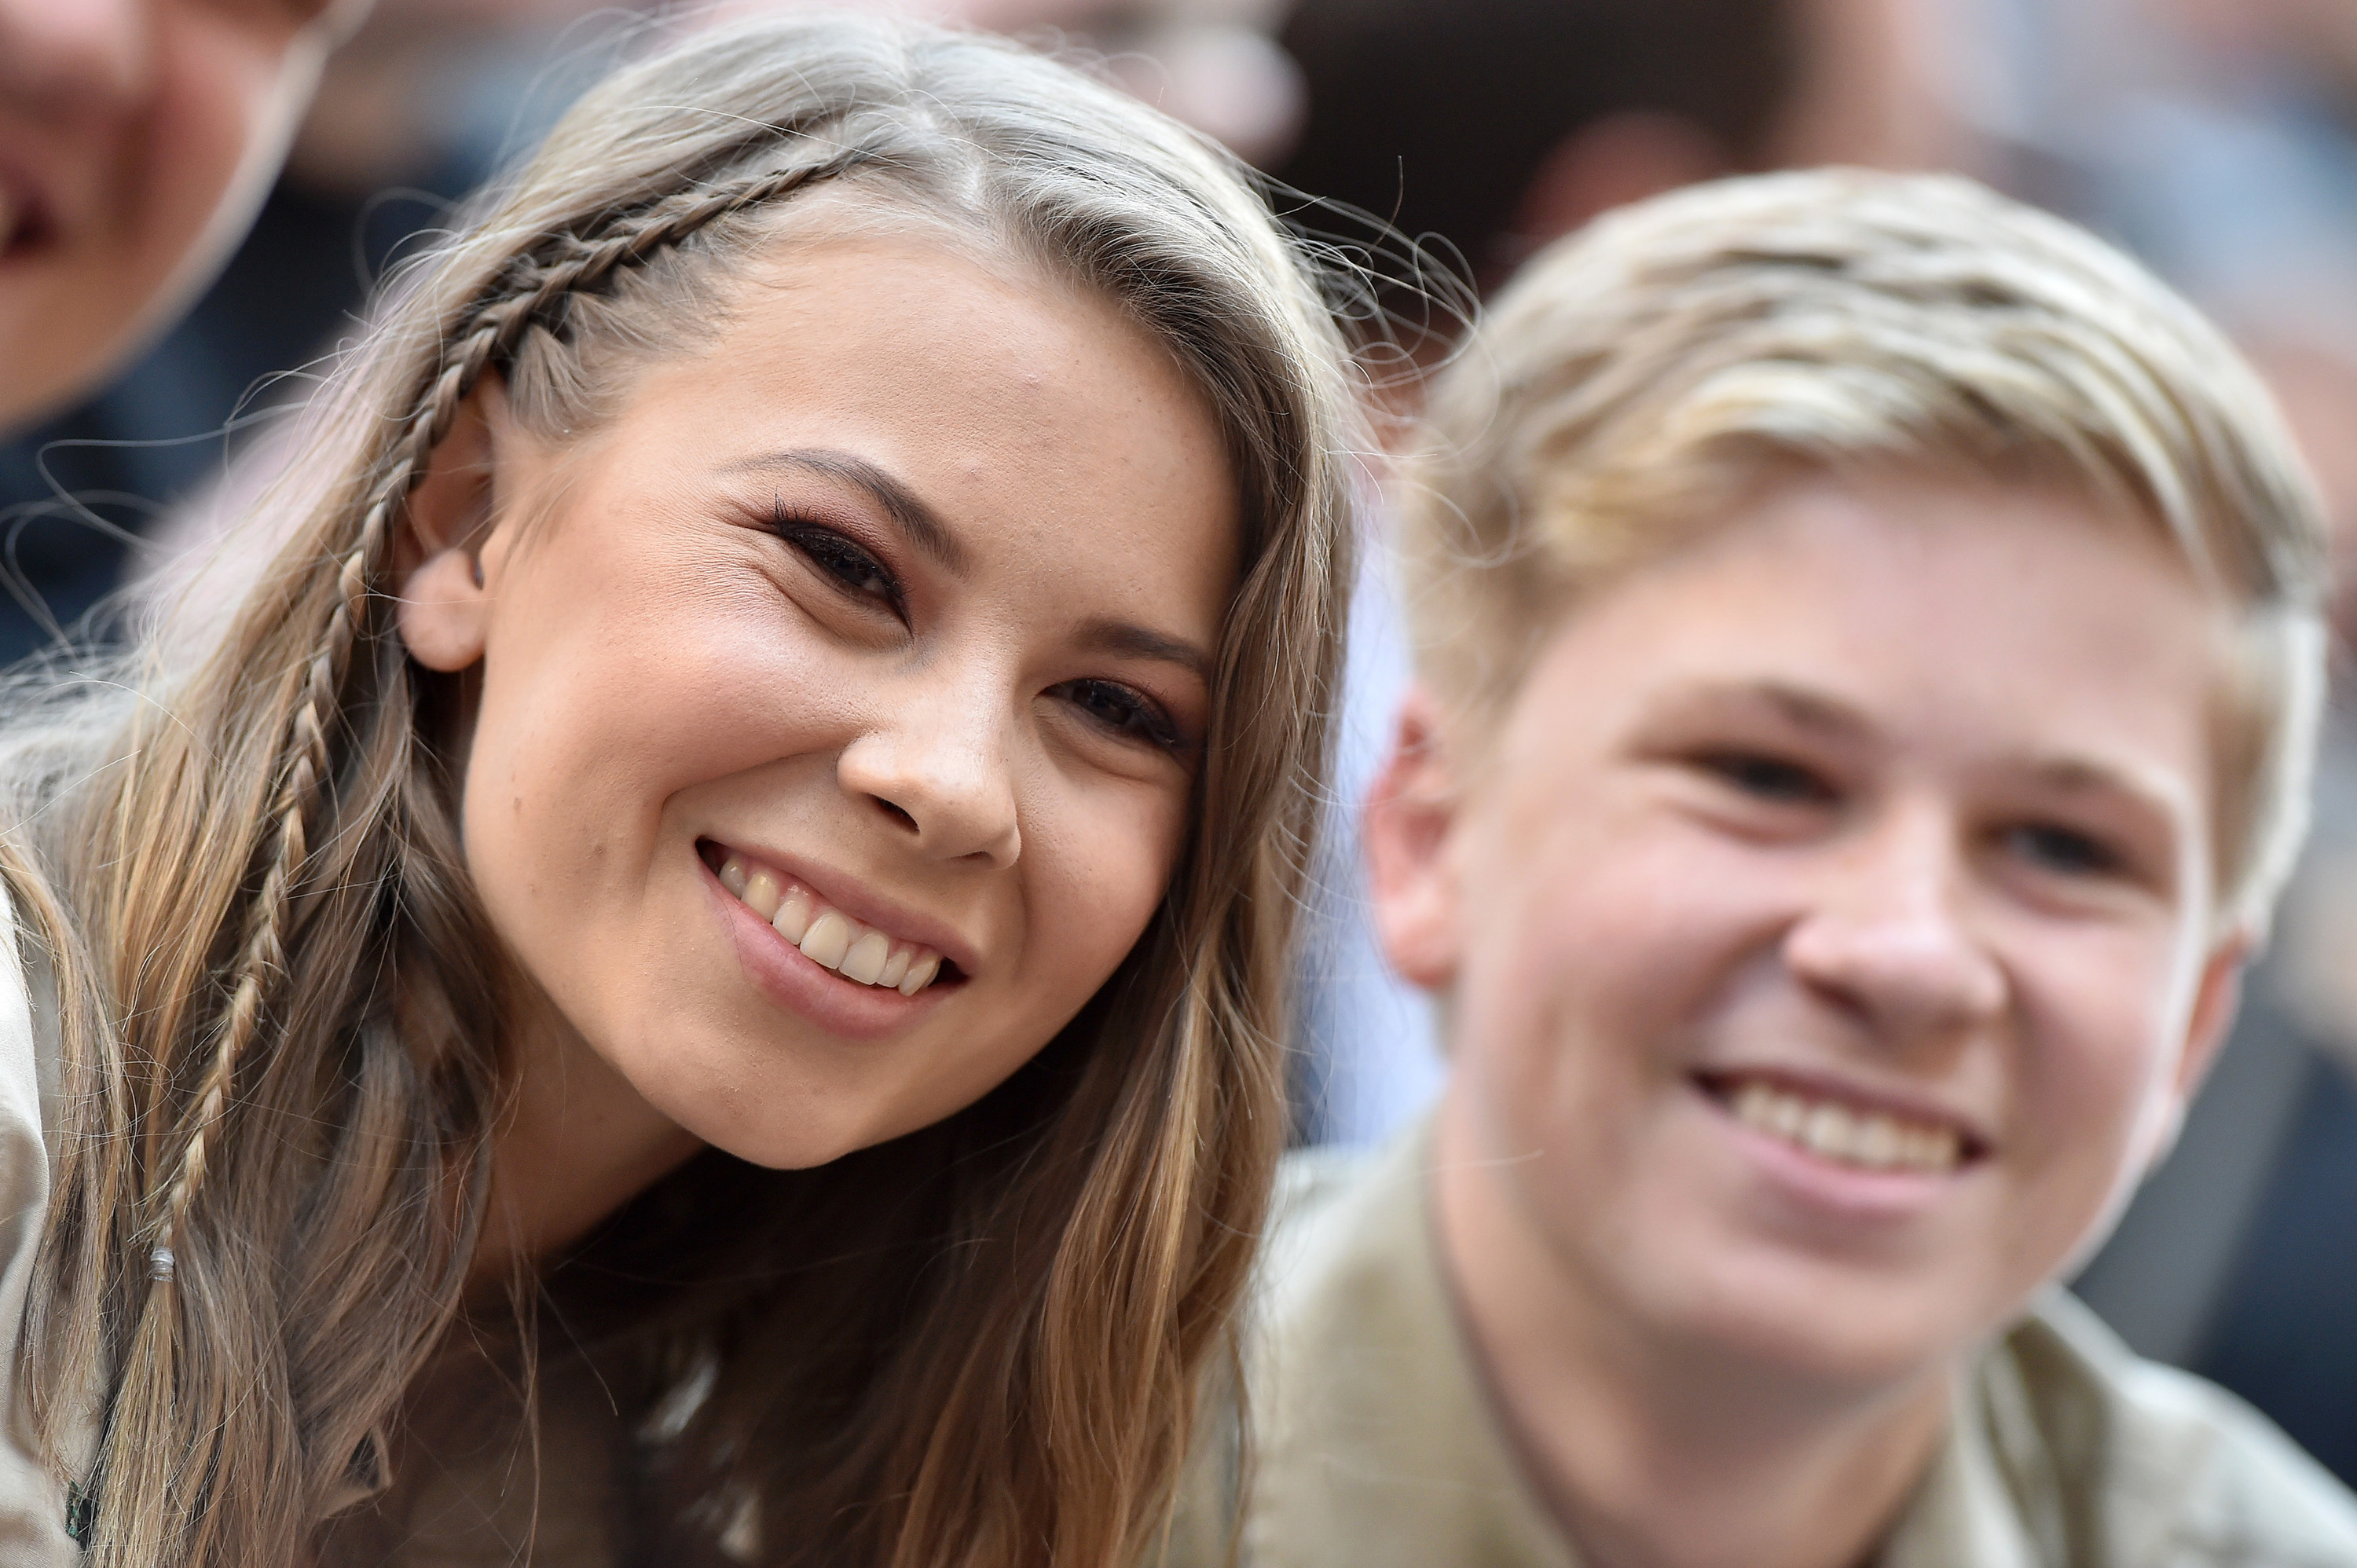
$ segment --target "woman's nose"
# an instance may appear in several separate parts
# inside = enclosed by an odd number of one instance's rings
[[[1820,886],[1806,912],[1787,930],[1782,949],[1785,964],[1798,979],[1851,1011],[1894,1045],[1964,1033],[2000,1017],[2007,1005],[2007,983],[2003,965],[1966,914],[1969,866],[1953,827],[1936,818],[1893,823],[1854,849]]]
[[[155,0],[0,0],[0,100],[12,100],[38,113],[71,115],[119,107],[144,95],[153,66]]]
[[[977,857],[996,868],[1013,865],[1021,845],[1006,720],[987,703],[939,699],[903,710],[858,736],[841,753],[837,777],[846,794],[867,802],[896,830],[910,837],[920,854],[937,860]]]

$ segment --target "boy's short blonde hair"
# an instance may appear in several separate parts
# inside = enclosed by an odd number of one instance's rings
[[[2238,613],[2246,633],[2221,708],[2218,843],[2221,924],[2258,932],[2299,844],[2322,690],[2326,545],[2320,507],[2288,433],[2255,373],[2200,314],[2137,265],[2082,231],[1959,178],[1835,170],[1728,179],[1676,192],[1612,214],[1532,261],[1431,394],[1432,434],[1402,514],[1403,585],[1421,674],[1447,706],[1483,727],[1511,701],[1530,660],[1567,606],[1610,574],[1674,548],[1782,472],[1898,463],[2072,488],[2150,518]]]

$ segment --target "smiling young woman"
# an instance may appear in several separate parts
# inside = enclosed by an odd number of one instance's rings
[[[160,630],[128,673],[16,703],[10,873],[38,997],[23,1057],[58,1058],[47,1230],[27,1299],[22,1380],[47,1466],[22,1528],[54,1558],[118,1564],[511,1560],[536,1548],[568,1562],[1103,1563],[1135,1551],[1161,1519],[1200,1370],[1222,1342],[1280,1138],[1279,993],[1324,749],[1348,563],[1345,359],[1309,267],[1231,165],[1147,109],[1012,46],[920,28],[804,18],[699,34],[612,80],[401,289],[319,401],[302,460],[250,524],[289,541],[200,658]]]

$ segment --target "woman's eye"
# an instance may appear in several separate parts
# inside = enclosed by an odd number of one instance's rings
[[[1813,805],[1831,802],[1835,792],[1824,779],[1805,766],[1769,755],[1739,751],[1707,752],[1696,759],[1699,768],[1743,794],[1770,803]]]
[[[2100,876],[2118,873],[2123,867],[2123,857],[2102,840],[2078,830],[2051,824],[2028,824],[2007,829],[2003,836],[2007,848],[2039,868],[2070,876]]]
[[[1113,682],[1096,679],[1083,679],[1064,682],[1051,689],[1051,693],[1072,704],[1096,724],[1117,734],[1171,752],[1181,748],[1181,739],[1176,728],[1158,704],[1130,688]]]
[[[879,601],[898,612],[901,600],[901,588],[889,571],[861,545],[832,528],[781,516],[773,525],[781,537],[801,553],[815,568],[850,594]]]

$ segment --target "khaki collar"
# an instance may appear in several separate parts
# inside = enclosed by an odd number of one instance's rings
[[[1487,1568],[1577,1568],[1577,1561],[1501,1432],[1444,1279],[1428,1202],[1429,1125],[1367,1160],[1321,1154],[1296,1157],[1286,1176],[1280,1224],[1268,1258],[1253,1404],[1258,1441],[1243,1545],[1251,1564],[1343,1561],[1363,1566],[1478,1563]],[[2026,1392],[2008,1358],[1990,1357],[1955,1402],[1948,1436],[1877,1559],[1878,1568],[2028,1568],[2062,1561],[2059,1509],[2036,1506],[2058,1495]]]

